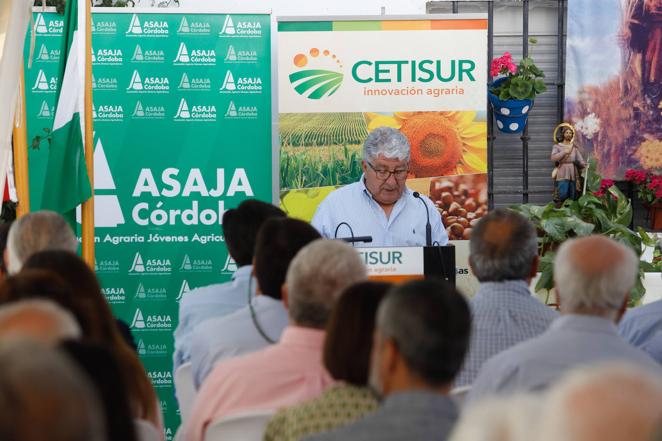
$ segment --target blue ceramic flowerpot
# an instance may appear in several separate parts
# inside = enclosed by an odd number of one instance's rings
[[[528,115],[533,105],[533,100],[526,99],[522,100],[513,99],[507,100],[501,100],[489,90],[488,97],[492,106],[496,122],[497,128],[504,133],[521,133],[524,129],[527,123]],[[507,79],[504,77],[496,80],[489,86],[488,90],[494,87],[498,87],[498,85]]]

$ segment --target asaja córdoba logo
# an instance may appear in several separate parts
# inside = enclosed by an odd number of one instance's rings
[[[343,65],[339,58],[326,49],[311,48],[307,53],[298,53],[293,58],[293,63],[295,67],[299,69],[289,75],[290,82],[297,93],[307,98],[316,100],[333,95],[340,87],[344,78],[344,74],[337,69],[342,69]]]

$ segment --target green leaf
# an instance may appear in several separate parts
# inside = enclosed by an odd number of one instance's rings
[[[628,305],[632,307],[638,305],[645,294],[646,290],[643,284],[641,274],[640,277],[637,277],[634,288],[632,289],[629,300]]]
[[[595,225],[591,223],[585,222],[580,219],[576,217],[572,217],[567,220],[567,224],[574,232],[578,236],[586,236],[592,234],[595,228]]]
[[[648,272],[657,272],[658,268],[656,266],[649,262],[644,261],[640,261],[639,263],[639,267],[641,271]]]
[[[534,89],[537,94],[539,94],[544,92],[548,89],[547,88],[546,86],[542,80],[535,80],[533,84]]]
[[[570,228],[567,223],[563,218],[554,218],[543,220],[541,226],[544,232],[547,233],[554,242],[561,242],[568,238],[567,233]]]
[[[525,68],[530,68],[531,66],[535,66],[534,62],[533,61],[530,57],[526,57],[522,59],[520,64]]]
[[[513,78],[511,81],[509,91],[512,96],[517,99],[526,99],[532,94],[533,90],[533,86],[530,81],[528,81],[522,78]]]
[[[508,100],[512,98],[512,97],[508,89],[502,88],[498,96],[500,100]]]
[[[642,239],[642,241],[646,246],[650,246],[652,247],[656,245],[656,239],[652,237],[640,226],[636,228],[639,235]]]
[[[34,137],[31,143],[32,150],[33,149],[39,149],[41,141],[41,136],[38,135]]]
[[[533,37],[529,37],[528,42],[532,45],[536,45],[538,42],[537,38]]]

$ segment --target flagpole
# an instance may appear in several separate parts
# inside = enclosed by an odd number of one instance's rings
[[[21,65],[20,81],[18,101],[20,113],[17,113],[13,131],[14,177],[18,200],[16,216],[20,217],[30,212],[29,176],[28,171],[28,157],[27,134],[24,69]]]
[[[91,11],[90,0],[83,0],[85,4],[85,74],[85,96],[84,100],[85,114],[85,136],[84,140],[85,160],[91,188],[94,189],[94,160],[93,131],[93,107],[92,84],[91,41]],[[95,238],[94,223],[94,190],[92,190],[92,196],[82,204],[82,257],[91,268],[94,268],[95,257],[94,236]]]

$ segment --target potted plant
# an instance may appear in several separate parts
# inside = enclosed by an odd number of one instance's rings
[[[662,229],[662,175],[656,175],[649,171],[629,169],[625,174],[625,180],[631,183],[634,187],[637,193],[638,198],[642,201],[644,205],[648,210],[648,216],[650,228],[656,230]]]
[[[603,234],[630,246],[641,259],[645,246],[655,246],[655,240],[639,227],[636,232],[629,228],[633,212],[630,200],[609,180],[604,180],[596,172],[595,161],[591,160],[587,173],[587,192],[575,201],[568,199],[557,209],[553,202],[543,206],[531,204],[523,204],[510,207],[532,221],[537,227],[539,233],[540,277],[535,288],[537,290],[549,290],[554,287],[553,276],[553,263],[556,251],[559,245],[568,238],[584,236],[592,234]],[[644,272],[656,271],[650,262],[640,261],[640,274],[630,299],[631,306],[637,304],[645,292],[643,282]]]
[[[548,90],[543,80],[544,72],[536,66],[532,58],[528,57],[523,58],[517,66],[513,61],[512,56],[509,52],[505,52],[503,56],[492,60],[490,68],[490,75],[498,78],[490,85],[488,96],[494,112],[498,129],[505,133],[518,133],[523,131],[527,121],[528,115],[533,105],[535,96]],[[537,41],[531,37],[530,42],[533,46]]]

